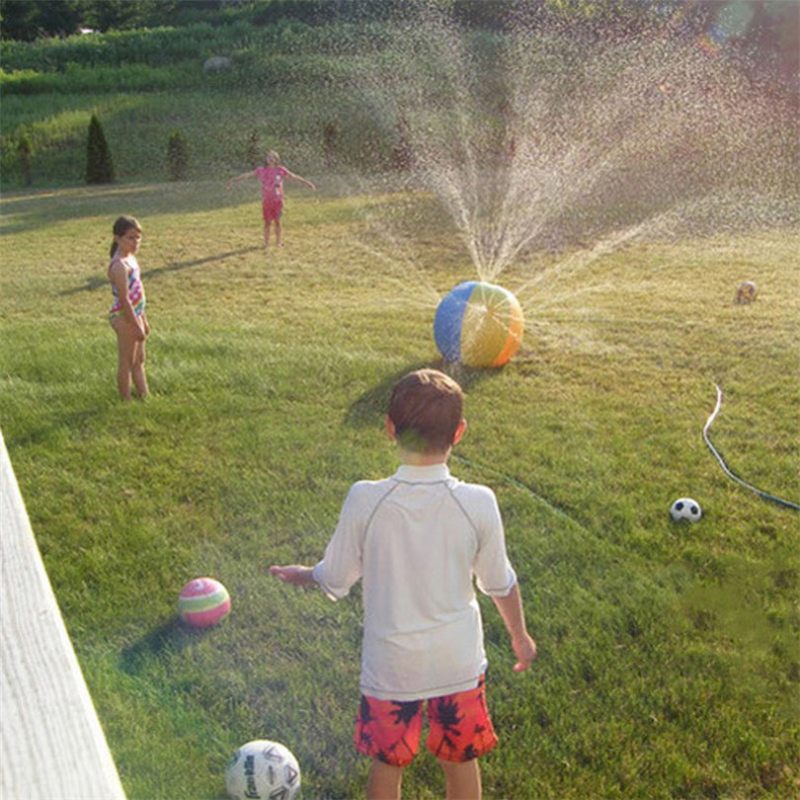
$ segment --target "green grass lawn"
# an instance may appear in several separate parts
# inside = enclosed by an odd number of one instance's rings
[[[265,574],[269,563],[312,562],[321,555],[350,482],[393,472],[395,455],[381,432],[383,408],[394,379],[420,365],[441,366],[431,335],[437,298],[475,273],[448,224],[439,219],[395,247],[374,236],[365,214],[391,215],[393,196],[341,196],[333,182],[311,175],[322,187],[317,195],[291,189],[285,219],[286,247],[266,257],[260,247],[260,210],[253,184],[226,194],[218,183],[134,184],[6,194],[2,200],[0,422],[42,553],[128,795],[142,800],[222,798],[224,768],[235,747],[253,738],[283,741],[300,760],[305,798],[354,798],[362,793],[367,766],[350,745],[358,694],[359,598],[332,604],[318,592],[293,591]],[[800,787],[798,513],[762,500],[726,478],[700,438],[720,383],[726,397],[711,436],[734,470],[767,492],[800,501],[798,233],[774,229],[745,237],[630,244],[577,268],[572,253],[537,253],[504,272],[498,281],[519,295],[528,320],[522,351],[506,369],[484,373],[447,366],[466,388],[469,432],[450,465],[461,478],[488,483],[498,494],[540,659],[524,676],[511,673],[513,658],[496,611],[482,599],[491,667],[489,699],[502,744],[482,762],[486,798],[793,798]],[[153,333],[147,347],[152,398],[125,406],[115,398],[115,340],[105,318],[111,295],[104,275],[112,221],[121,212],[135,214],[144,224],[142,264]],[[176,625],[175,606],[182,584],[200,574],[219,578],[232,593],[233,613],[220,627],[198,635]],[[431,756],[421,756],[405,781],[408,798],[442,797],[443,781]],[[675,525],[667,514],[672,499],[695,496],[706,512],[695,526]],[[750,306],[733,305],[734,289],[746,278],[758,282],[759,298]]]

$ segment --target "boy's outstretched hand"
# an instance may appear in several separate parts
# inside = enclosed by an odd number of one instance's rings
[[[512,639],[512,648],[518,660],[512,669],[516,672],[521,672],[528,669],[537,656],[537,648],[534,639],[526,633],[518,639]]]
[[[313,577],[313,568],[299,565],[291,565],[285,566],[271,565],[269,569],[270,574],[276,577],[283,582],[299,586],[308,586],[316,584]]]

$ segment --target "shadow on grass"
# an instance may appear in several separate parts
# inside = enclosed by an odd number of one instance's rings
[[[179,619],[175,617],[152,631],[122,650],[120,658],[120,668],[127,674],[136,675],[154,659],[168,652],[180,652],[194,642],[204,637],[212,629],[191,628],[181,623]]]
[[[425,368],[436,369],[447,374],[459,383],[466,394],[471,388],[486,380],[490,380],[503,370],[469,368],[457,362],[448,362],[440,359],[430,362],[410,364],[404,369],[385,377],[378,385],[364,393],[350,405],[344,419],[345,424],[358,428],[372,426],[381,423],[387,411],[392,390],[397,381],[410,372]]]
[[[230,257],[262,250],[262,246],[251,246],[221,253],[203,258],[173,263],[142,272],[143,280],[149,280],[163,274],[198,266],[208,263],[225,260]],[[86,291],[90,292],[107,286],[109,280],[95,276],[85,279],[84,285],[60,292],[60,296],[67,296]]]
[[[58,222],[107,215],[112,219],[122,206],[141,219],[148,219],[165,214],[210,212],[241,205],[243,201],[243,193],[224,191],[224,181],[208,181],[133,184],[117,183],[100,186],[76,186],[42,189],[11,191],[3,194],[0,219],[0,234],[5,235],[43,229]]]
[[[6,443],[9,448],[25,447],[47,443],[51,437],[57,437],[59,431],[69,431],[72,439],[88,438],[99,422],[102,415],[110,408],[114,408],[119,405],[116,395],[109,392],[107,397],[100,397],[94,407],[61,414],[56,410],[50,416],[42,416],[40,423],[37,427],[17,433],[5,433]],[[29,376],[25,373],[21,373],[25,380],[40,380],[36,374]]]
[[[388,376],[376,386],[363,394],[350,406],[345,417],[345,423],[353,427],[376,427],[380,426],[387,411],[393,386],[402,377],[412,371],[424,368],[438,369],[449,375],[460,384],[465,393],[485,380],[492,380],[502,372],[502,368],[496,369],[483,369],[466,367],[462,364],[438,360],[434,362],[413,364],[398,372]],[[527,493],[546,506],[554,513],[585,530],[583,523],[578,519],[572,517],[568,511],[551,502],[530,479],[522,480],[488,464],[472,460],[460,452],[452,455],[454,461],[465,465],[483,475],[488,483],[499,480]]]

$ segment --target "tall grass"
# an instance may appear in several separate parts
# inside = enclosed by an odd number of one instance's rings
[[[89,67],[72,63],[62,72],[39,72],[29,69],[21,70],[8,73],[0,72],[0,85],[5,95],[62,94],[73,94],[107,92],[119,93],[134,90],[147,92],[196,86],[202,85],[202,73],[192,64],[160,68],[141,65],[129,65],[124,68],[102,67]]]
[[[265,574],[267,564],[319,558],[350,482],[392,472],[395,458],[380,429],[391,382],[410,368],[439,363],[430,332],[436,300],[459,280],[473,277],[450,227],[439,217],[391,253],[363,240],[363,213],[391,206],[393,198],[335,197],[331,177],[315,174],[322,192],[290,195],[285,220],[286,248],[267,257],[261,252],[259,208],[248,187],[223,195],[214,181],[7,194],[2,201],[3,240],[0,422],[43,555],[130,798],[221,798],[225,763],[235,747],[252,738],[278,738],[298,755],[307,798],[349,798],[361,795],[366,766],[349,744],[358,691],[359,600],[331,604],[318,592],[289,591]],[[735,469],[761,487],[798,501],[798,440],[797,233],[777,230],[739,237],[637,245],[605,255],[581,273],[554,270],[558,255],[536,254],[500,276],[513,292],[545,268],[537,293],[520,292],[528,323],[522,351],[507,368],[489,373],[450,368],[467,389],[468,434],[450,465],[461,478],[488,483],[497,491],[540,659],[529,674],[516,675],[501,621],[483,600],[491,665],[489,699],[502,743],[482,764],[487,798],[790,798],[796,796],[800,769],[797,516],[738,487],[725,477],[702,443],[701,427],[713,407],[715,380],[727,395],[713,438]],[[103,270],[111,220],[125,211],[144,221],[143,267],[154,334],[148,344],[152,399],[122,407],[114,397],[114,339],[104,319],[110,297]],[[196,636],[175,624],[175,602],[182,583],[200,573],[220,578],[233,595],[233,614],[220,628]],[[422,755],[406,779],[406,797],[441,797],[441,777],[431,758]],[[706,514],[695,526],[674,525],[666,513],[673,498],[688,494],[700,501]],[[744,277],[757,280],[760,295],[751,307],[732,304],[735,288]]]
[[[340,133],[341,159],[371,169],[385,161],[392,147],[377,121],[355,105],[350,82],[364,67],[365,54],[379,51],[387,30],[378,24],[314,26],[286,22],[258,28],[242,23],[216,27],[205,25],[69,37],[28,43],[4,41],[0,86],[3,97],[3,114],[0,118],[0,179],[5,188],[24,183],[28,178],[16,152],[21,138],[31,142],[33,185],[67,185],[81,182],[85,157],[85,134],[91,113],[97,113],[106,129],[120,180],[161,180],[169,133],[178,127],[190,144],[190,178],[223,177],[254,165],[243,160],[244,144],[254,131],[262,145],[282,150],[298,172],[314,170],[321,167],[323,130],[332,119]],[[202,68],[206,57],[224,55],[233,63],[229,69],[209,73]]]
[[[82,183],[86,154],[86,131],[93,112],[101,119],[121,182],[164,179],[166,172],[166,153],[169,134],[177,128],[187,138],[189,149],[189,180],[214,178],[222,184],[231,175],[253,168],[250,140],[255,135],[259,155],[269,148],[276,149],[291,169],[301,174],[320,171],[325,167],[324,128],[333,121],[337,131],[336,164],[344,172],[362,172],[383,168],[391,162],[392,138],[383,127],[342,88],[328,91],[330,106],[320,106],[312,92],[298,85],[267,96],[253,93],[250,88],[218,90],[206,86],[179,92],[131,92],[59,95],[9,96],[3,100],[4,115],[0,120],[0,129],[6,124],[0,168],[5,189],[24,182],[24,174],[16,149],[23,134],[33,145],[32,173],[35,186],[68,186]]]
[[[43,71],[62,71],[72,64],[80,64],[89,67],[119,67],[132,64],[167,66],[177,62],[204,59],[212,55],[231,55],[252,47],[283,54],[297,53],[298,48],[310,53],[335,47],[338,52],[342,40],[359,41],[365,47],[375,30],[374,26],[329,26],[314,29],[301,23],[284,22],[280,24],[260,27],[241,22],[220,26],[205,24],[110,32],[102,34],[78,35],[62,38],[39,39],[33,42],[2,41],[4,68],[9,71],[32,69]]]

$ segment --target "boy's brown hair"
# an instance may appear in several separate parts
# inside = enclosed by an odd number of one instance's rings
[[[388,415],[394,425],[398,443],[406,450],[423,453],[444,452],[451,447],[458,426],[462,419],[463,403],[463,393],[461,387],[451,378],[438,370],[430,369],[421,369],[406,375],[394,386],[389,405]]]

